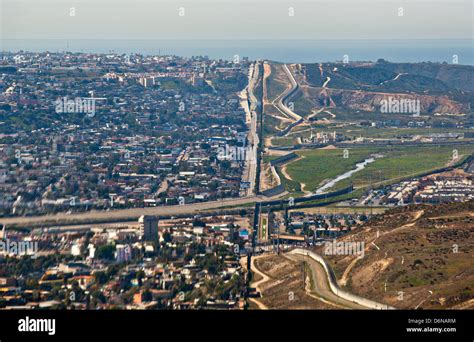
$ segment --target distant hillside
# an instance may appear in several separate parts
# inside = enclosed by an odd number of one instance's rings
[[[380,100],[390,97],[398,98],[410,95],[414,99],[419,99],[422,106],[422,112],[426,114],[467,114],[472,113],[474,106],[474,66],[432,63],[391,63],[381,60],[375,63],[349,63],[303,64],[301,68],[304,81],[303,90],[305,97],[311,102],[316,104],[315,108],[328,107],[335,107],[353,110],[380,111]]]
[[[381,61],[376,64],[376,67],[396,74],[403,73],[411,75],[416,75],[420,77],[425,77],[428,79],[433,79],[439,82],[438,84],[444,84],[451,88],[467,91],[474,92],[474,66],[451,64],[427,63],[390,63]]]
[[[430,92],[463,91],[474,92],[474,66],[431,63],[391,63],[383,61],[375,63],[348,64],[338,63],[330,63],[322,65],[323,77],[321,77],[321,71],[317,64],[305,64],[307,81],[312,85],[317,87],[321,86],[328,76],[331,78],[331,88],[358,89],[362,89],[375,91]],[[396,75],[401,75],[395,81]]]
[[[464,203],[455,203],[439,205],[416,205],[398,208],[374,217],[362,228],[354,231],[338,241],[353,241],[365,243],[365,256],[358,259],[354,256],[326,256],[332,265],[341,284],[357,294],[392,305],[398,308],[432,308],[441,309],[445,308],[474,309],[474,201]]]
[[[330,104],[347,109],[371,112],[379,110],[381,105],[382,101],[390,101],[390,98],[399,100],[403,99],[418,100],[420,104],[420,112],[432,114],[441,113],[464,114],[470,112],[470,106],[469,104],[454,100],[445,95],[425,95],[376,92],[370,92],[353,90],[333,89],[330,88],[320,91],[314,88],[307,88],[303,90],[305,96],[313,99],[313,103],[317,103],[317,108],[322,108]]]

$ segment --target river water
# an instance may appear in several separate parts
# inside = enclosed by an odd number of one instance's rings
[[[342,180],[346,179],[350,177],[357,172],[358,172],[364,169],[366,165],[367,165],[375,161],[375,158],[369,158],[361,162],[356,164],[356,168],[338,176],[316,190],[316,194],[320,194],[331,188],[336,184]]]

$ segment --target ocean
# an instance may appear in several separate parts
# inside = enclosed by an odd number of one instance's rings
[[[393,62],[442,62],[453,63],[457,57],[457,64],[474,65],[474,41],[469,39],[449,40],[445,39],[403,40],[398,39],[392,40],[276,40],[217,40],[213,39],[205,40],[142,40],[138,39],[128,40],[78,39],[66,40],[58,39],[42,40],[38,39],[26,40],[11,40],[7,39],[1,41],[1,51],[17,52],[21,50],[36,52],[59,52],[68,51],[72,52],[115,53],[125,54],[136,53],[147,55],[175,55],[187,57],[202,55],[214,59],[221,59],[232,60],[236,54],[239,58],[246,57],[252,60],[265,59],[279,62],[292,63],[328,62],[343,60],[346,55],[349,61],[375,61],[380,58]]]

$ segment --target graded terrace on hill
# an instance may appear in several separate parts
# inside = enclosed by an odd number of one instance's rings
[[[264,98],[266,118],[265,127],[270,134],[285,132],[285,128],[295,121],[278,108],[278,101],[290,84],[289,74],[283,71],[287,68],[296,81],[298,88],[286,101],[304,120],[286,133],[296,133],[298,126],[308,126],[310,122],[325,125],[340,123],[346,124],[363,120],[369,120],[385,127],[406,128],[416,122],[421,127],[460,129],[472,126],[474,115],[474,67],[468,65],[429,63],[392,63],[382,60],[375,62],[348,62],[290,64],[284,65],[272,62],[268,64],[266,79],[266,94]],[[383,104],[391,101],[411,101],[417,108],[388,108]],[[294,134],[295,138],[302,135]]]
[[[331,77],[331,82],[334,88],[358,89],[373,90],[379,91],[381,90],[399,92],[419,92],[444,93],[448,90],[455,91],[474,91],[474,86],[473,82],[474,74],[474,68],[468,65],[432,63],[392,63],[381,59],[374,63],[367,62],[353,63],[326,63],[321,66],[323,73]],[[308,81],[311,85],[318,86],[322,85],[326,79],[321,78],[321,70],[317,64],[304,64],[307,68],[307,77]],[[396,75],[401,75],[395,81]]]

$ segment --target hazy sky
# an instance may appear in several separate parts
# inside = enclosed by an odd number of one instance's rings
[[[473,39],[473,2],[469,0],[420,0],[402,1],[380,0],[315,0],[309,1],[295,0],[291,1],[275,0],[189,0],[185,1],[169,0],[1,0],[1,39],[250,39],[405,39],[437,38],[452,39]],[[180,16],[180,8],[184,9],[184,16]],[[403,15],[399,16],[402,7]]]

